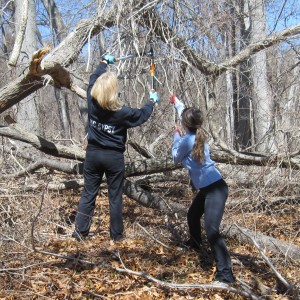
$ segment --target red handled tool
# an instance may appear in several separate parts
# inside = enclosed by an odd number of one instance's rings
[[[175,104],[176,100],[176,96],[175,95],[171,95],[170,98],[170,102],[173,106]]]

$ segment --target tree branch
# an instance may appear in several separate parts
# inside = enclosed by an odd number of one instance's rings
[[[153,12],[148,12],[148,11],[143,14],[143,19],[141,19],[146,26],[154,31],[159,38],[168,45],[171,40],[173,45],[185,55],[188,62],[205,75],[220,75],[230,68],[232,68],[241,63],[260,51],[268,48],[300,33],[300,25],[288,28],[282,31],[254,44],[252,44],[230,59],[218,64],[211,61],[204,57],[199,55],[192,47],[187,44],[185,39],[181,37],[170,28],[166,23],[162,21],[159,15]]]
[[[12,66],[16,66],[20,53],[25,35],[25,33],[27,25],[29,2],[28,0],[23,0],[23,4],[22,9],[23,13],[18,27],[18,31],[16,35],[14,46],[10,57],[8,63],[8,65]]]
[[[298,294],[299,290],[298,292],[295,287],[290,284],[279,272],[271,262],[269,259],[262,250],[261,248],[253,237],[245,232],[245,231],[236,224],[234,225],[245,235],[250,239],[257,249],[263,258],[264,260],[271,269],[276,276],[289,292],[290,293],[295,295]]]
[[[280,32],[275,34],[275,33],[271,36],[267,38],[262,41],[258,41],[257,43],[252,44],[248,46],[240,52],[235,56],[228,60],[223,62],[220,66],[220,72],[223,72],[222,73],[228,69],[234,67],[238,65],[247,59],[254,54],[255,54],[264,49],[266,49],[287,39],[287,38],[291,38],[299,34],[300,32],[300,25],[296,25],[296,26],[285,29]]]

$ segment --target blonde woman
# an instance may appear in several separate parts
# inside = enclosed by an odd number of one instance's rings
[[[107,54],[90,77],[89,85],[87,90],[88,112],[88,142],[84,167],[84,187],[78,207],[75,223],[75,229],[72,236],[79,241],[88,236],[94,211],[96,198],[98,194],[104,173],[107,179],[109,204],[110,208],[110,238],[115,241],[121,240],[123,236],[122,193],[125,167],[124,158],[125,145],[127,137],[127,129],[138,126],[144,123],[148,120],[152,113],[154,106],[159,100],[157,93],[153,91],[149,95],[149,100],[141,109],[131,108],[122,104],[118,96],[118,82],[117,75],[113,72],[106,72],[107,65],[115,62],[114,56]]]
[[[210,157],[209,147],[206,141],[206,137],[202,128],[203,116],[201,110],[193,107],[185,108],[183,103],[176,97],[172,96],[170,101],[175,107],[180,118],[182,126],[186,133],[183,137],[177,127],[174,129],[174,140],[172,150],[172,155],[175,163],[180,163],[187,169],[194,188],[198,191],[188,211],[187,217],[190,239],[185,242],[185,246],[196,250],[200,250],[201,244],[201,228],[200,219],[204,213],[204,223],[206,234],[216,261],[216,269],[215,280],[220,282],[231,283],[235,281],[232,271],[230,256],[224,240],[219,231],[219,227],[223,216],[225,205],[228,195],[228,186],[215,166],[215,162]]]

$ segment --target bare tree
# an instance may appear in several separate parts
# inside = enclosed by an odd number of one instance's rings
[[[14,18],[16,27],[15,32],[17,33],[14,48],[9,63],[12,65],[16,66],[17,60],[19,60],[18,66],[18,70],[26,69],[30,62],[32,54],[36,51],[36,40],[35,36],[36,28],[36,22],[35,24],[36,15],[35,2],[32,0],[18,0],[14,2],[15,6],[15,13]],[[39,131],[39,118],[37,102],[35,95],[30,95],[27,99],[18,105],[15,112],[17,121],[24,125],[29,130],[38,133]]]
[[[51,34],[51,44],[54,46],[60,43],[66,37],[67,33],[67,29],[65,25],[61,14],[56,4],[53,0],[43,0],[42,2],[48,14]],[[54,95],[58,105],[58,109],[60,120],[62,124],[63,132],[63,138],[69,138],[72,136],[71,129],[70,118],[67,99],[67,93],[63,92],[60,88],[54,86]]]
[[[252,100],[252,110],[254,125],[254,140],[257,150],[263,152],[275,151],[276,146],[274,143],[274,109],[272,93],[267,76],[267,54],[265,50],[263,50],[253,56],[252,59],[251,78],[253,83],[252,88],[253,99]],[[250,42],[254,43],[265,40],[266,34],[265,1],[250,0],[249,3],[250,21],[251,25]]]

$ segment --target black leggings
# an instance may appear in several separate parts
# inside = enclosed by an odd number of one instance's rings
[[[219,229],[228,195],[228,187],[225,181],[222,179],[200,190],[194,199],[188,211],[187,217],[189,230],[192,240],[198,244],[201,244],[201,226],[200,219],[204,213],[204,224],[207,236],[209,242],[215,258],[217,271],[216,274],[216,278],[231,280],[232,279],[231,262],[230,256],[224,240],[220,234]]]
[[[84,165],[84,187],[78,207],[75,223],[75,229],[80,235],[84,236],[88,235],[90,229],[92,217],[94,212],[96,198],[98,194],[104,173],[106,176],[108,187],[108,194],[110,209],[110,237],[114,240],[122,239],[123,231],[122,202],[122,197],[125,167],[124,160],[124,154],[120,152],[111,150],[94,148],[88,148]]]

